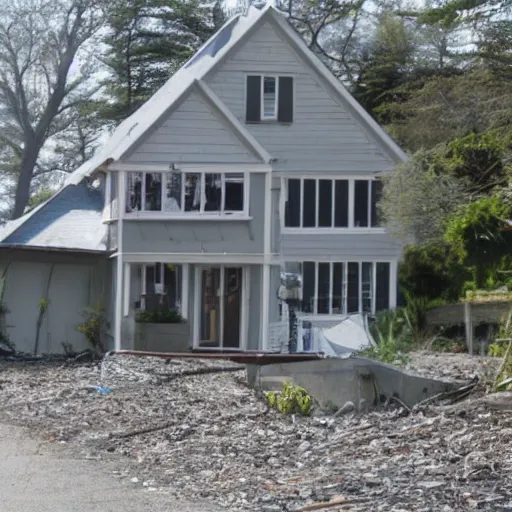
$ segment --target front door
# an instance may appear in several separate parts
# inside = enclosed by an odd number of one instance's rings
[[[241,329],[242,289],[242,281],[243,269],[238,267],[219,266],[221,267],[202,267],[198,270],[200,274],[200,306],[199,347],[216,349],[229,348],[240,348]]]

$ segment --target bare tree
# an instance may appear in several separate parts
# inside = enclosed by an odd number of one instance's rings
[[[78,61],[79,51],[101,26],[103,18],[101,0],[11,0],[0,5],[0,127],[10,126],[16,136],[4,138],[3,144],[13,148],[18,146],[19,165],[12,219],[22,215],[28,203],[32,183],[38,172],[37,166],[44,144],[53,136],[69,127],[76,117],[69,112],[91,95],[90,75]]]

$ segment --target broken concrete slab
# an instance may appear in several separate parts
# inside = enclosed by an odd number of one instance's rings
[[[248,365],[247,377],[250,385],[268,390],[279,390],[283,381],[290,379],[307,390],[320,404],[341,407],[348,402],[353,402],[358,407],[379,403],[383,400],[393,397],[399,398],[407,407],[412,407],[421,401],[441,393],[453,390],[460,386],[459,382],[429,378],[409,372],[397,367],[362,357],[352,357],[347,359],[335,358],[305,362],[275,364],[264,366]]]

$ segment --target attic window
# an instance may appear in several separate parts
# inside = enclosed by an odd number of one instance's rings
[[[293,86],[293,77],[287,76],[261,75],[250,75],[247,77],[246,94],[246,122],[251,123],[266,121],[276,121],[280,123],[289,123],[293,122],[293,99],[294,95]]]
[[[266,120],[277,120],[277,114],[278,82],[275,76],[263,76],[262,97],[261,107],[262,105],[261,119]]]

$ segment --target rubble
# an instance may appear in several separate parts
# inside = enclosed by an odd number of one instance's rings
[[[424,352],[411,353],[411,359],[406,366],[406,369],[430,378],[437,378],[443,380],[448,379],[462,381],[469,381],[477,374],[483,382],[493,378],[502,359],[496,358],[477,356],[470,356],[464,353]]]
[[[201,360],[174,360],[167,364],[158,359],[112,357],[103,367],[95,363],[64,365],[60,362],[16,364],[0,361],[0,419],[32,427],[45,439],[68,444],[86,458],[115,459],[119,469],[118,477],[127,479],[133,485],[172,492],[178,498],[216,502],[228,511],[285,511],[316,510],[452,512],[475,509],[492,511],[509,510],[512,505],[512,412],[505,407],[489,408],[489,397],[465,400],[454,405],[433,404],[408,412],[395,403],[364,414],[350,412],[333,416],[287,417],[268,407],[264,399],[245,385],[243,367],[234,372],[233,363]],[[464,375],[481,371],[481,366],[457,358],[455,373]],[[442,357],[425,358],[432,362],[432,369],[442,370]],[[420,365],[421,356],[415,356],[414,363]]]

